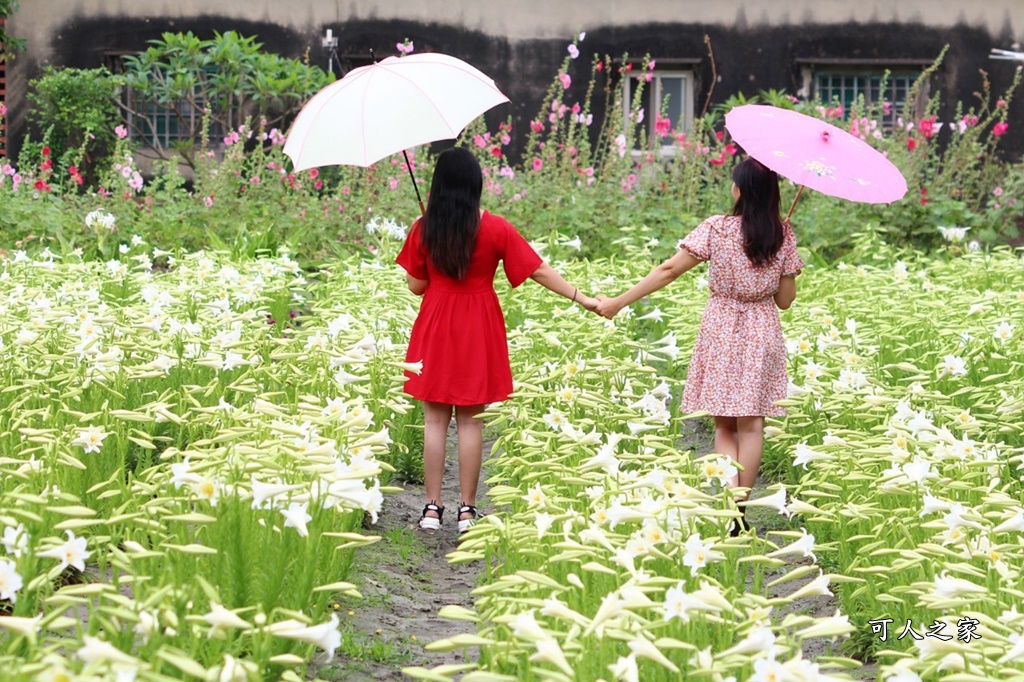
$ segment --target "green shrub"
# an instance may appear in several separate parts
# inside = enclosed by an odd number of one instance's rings
[[[119,114],[114,102],[116,79],[107,69],[82,69],[45,67],[42,76],[32,81],[28,97],[31,104],[30,117],[35,123],[43,141],[52,151],[51,157],[60,171],[66,171],[73,165],[83,177],[83,184],[92,184],[96,178],[96,170],[109,164],[109,156],[115,140],[114,129],[119,121]]]

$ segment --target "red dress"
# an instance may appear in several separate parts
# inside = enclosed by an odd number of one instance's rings
[[[479,405],[507,400],[513,389],[504,316],[493,283],[499,259],[512,288],[519,286],[543,263],[542,259],[508,221],[485,211],[482,216],[468,273],[463,280],[455,280],[437,271],[427,256],[421,241],[421,220],[414,222],[396,260],[412,277],[429,281],[411,334],[405,361],[423,363],[421,374],[406,372],[405,392],[416,399],[453,405]]]

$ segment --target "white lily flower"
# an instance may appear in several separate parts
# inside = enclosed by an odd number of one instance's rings
[[[550,637],[547,633],[538,623],[535,618],[535,611],[531,609],[516,615],[509,624],[515,637],[531,641],[539,641]]]
[[[800,588],[788,596],[788,598],[795,601],[810,596],[833,596],[833,593],[828,589],[829,579],[827,575],[820,575],[809,583]]]
[[[77,538],[72,530],[67,530],[68,540],[60,545],[44,551],[38,552],[36,556],[57,559],[60,563],[60,568],[63,569],[70,565],[80,571],[85,571],[84,560],[92,555],[87,550],[87,542],[85,538]]]
[[[807,470],[807,464],[814,461],[831,461],[836,458],[828,453],[823,453],[815,450],[810,447],[805,442],[797,445],[795,455],[793,462],[793,466],[802,466]]]
[[[607,666],[609,670],[615,678],[621,682],[639,682],[639,674],[636,659],[636,654],[632,653],[628,656],[624,657],[619,657],[616,663]]]
[[[231,628],[243,630],[247,630],[253,627],[252,624],[246,621],[230,610],[217,603],[211,603],[211,611],[202,617],[211,626],[210,635],[214,637],[219,637],[224,630]]]
[[[1018,510],[1016,514],[992,529],[992,533],[1004,533],[1012,531],[1024,533],[1024,511]]]
[[[79,431],[78,437],[72,441],[71,445],[82,447],[85,453],[92,453],[99,452],[102,446],[104,439],[109,436],[101,427],[95,426],[91,426]]]
[[[530,656],[529,660],[535,662],[548,662],[553,664],[570,677],[574,677],[574,672],[572,668],[569,664],[558,642],[552,637],[546,635],[544,638],[537,640],[535,644],[537,652]]]
[[[770,495],[753,500],[749,500],[738,502],[737,505],[742,505],[747,507],[758,506],[773,508],[779,513],[789,517],[790,513],[786,505],[786,491],[785,487],[780,485],[778,489]]]
[[[329,621],[315,626],[303,626],[287,628],[270,628],[273,635],[312,644],[326,651],[328,659],[332,659],[336,649],[341,645],[341,634],[338,629],[339,619],[337,613],[332,613]]]
[[[802,558],[810,558],[816,562],[816,556],[813,551],[815,546],[815,538],[813,534],[807,534],[805,528],[800,528],[804,535],[791,544],[767,554],[768,557],[775,557],[793,555],[798,555]]]
[[[251,481],[252,502],[251,509],[265,508],[270,506],[269,502],[275,497],[302,488],[302,485],[292,484],[270,483],[263,483],[257,480],[256,476],[252,474]]]
[[[998,663],[1003,664],[1005,663],[1024,660],[1024,630],[1020,633],[1014,633],[1009,636],[1009,640],[1013,645],[1003,656],[998,659]]]
[[[723,658],[735,654],[751,654],[771,649],[775,646],[776,636],[767,626],[759,622],[750,631],[739,643],[730,648],[720,652],[719,656]]]
[[[988,594],[988,588],[976,584],[964,579],[953,577],[949,577],[947,571],[943,571],[939,576],[935,577],[934,582],[934,589],[932,593],[935,597],[942,599],[948,599],[957,598],[969,594]]]
[[[87,664],[96,663],[124,664],[133,666],[139,664],[136,659],[118,649],[111,644],[96,637],[86,635],[82,638],[85,645],[76,652],[77,656]]]
[[[294,527],[301,537],[308,537],[307,523],[312,520],[312,516],[308,514],[308,503],[299,503],[293,502],[285,509],[280,510],[285,519],[284,527]]]
[[[9,526],[5,527],[2,538],[2,542],[7,552],[17,558],[23,554],[27,547],[29,535],[23,524],[19,523],[17,527]]]
[[[680,673],[679,668],[666,657],[661,652],[655,644],[647,639],[643,635],[639,635],[627,643],[632,654],[636,657],[646,658],[655,662],[674,673]]]
[[[23,586],[23,581],[22,576],[18,573],[16,564],[12,561],[5,559],[0,559],[0,599],[4,599],[9,600],[13,605],[17,600],[17,593]]]

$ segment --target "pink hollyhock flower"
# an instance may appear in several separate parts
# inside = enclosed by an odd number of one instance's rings
[[[926,139],[930,139],[934,135],[936,118],[934,115],[919,121],[918,128],[921,133]]]
[[[665,137],[671,133],[671,121],[666,117],[661,117],[660,114],[656,114],[655,123],[655,133],[661,137]]]
[[[571,77],[565,73],[560,73],[558,78],[562,84],[564,89],[568,89],[571,84]]]
[[[204,202],[205,206],[209,207],[213,207],[214,199],[213,195],[208,195],[210,196],[205,197]]]
[[[398,179],[393,177],[389,177],[388,180],[390,190],[396,190],[398,186]]]
[[[993,127],[992,134],[997,137],[1001,136],[1006,133],[1009,127],[1009,124],[1005,122],[998,122]]]
[[[533,171],[540,171],[543,166],[543,161],[539,158],[534,158],[532,163]]]
[[[993,193],[997,197],[1002,195],[1003,194],[1003,190],[1001,187],[998,187],[994,188]]]
[[[1007,104],[1006,104],[1005,100],[1001,99],[998,99],[994,105],[998,108],[1002,108],[1006,107]]]
[[[483,136],[479,134],[475,134],[473,139],[474,143],[477,147],[481,148],[485,147],[487,143]]]
[[[575,44],[570,44],[568,47],[568,53],[570,54],[571,58],[575,60],[579,57],[579,50]]]
[[[122,125],[119,125],[115,127],[114,131],[116,135],[119,139],[125,139],[128,135],[128,131],[126,127]]]

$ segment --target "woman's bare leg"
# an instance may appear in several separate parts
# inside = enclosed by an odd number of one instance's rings
[[[424,401],[424,423],[425,423],[423,452],[424,456],[424,480],[427,504],[434,500],[438,506],[442,506],[442,482],[444,472],[447,430],[451,420],[452,406],[448,404]],[[427,515],[434,518],[438,516],[435,511],[427,511]]]
[[[752,489],[756,480],[762,459],[763,443],[764,417],[760,416],[737,417],[738,449],[739,461],[744,468],[739,474],[739,486]]]
[[[482,461],[483,431],[483,421],[475,417],[485,409],[482,404],[472,406],[455,406],[458,440],[459,476],[462,498],[462,502],[468,505],[475,506]],[[470,514],[467,518],[473,518]]]
[[[714,417],[715,423],[714,449],[715,453],[728,456],[735,461],[739,462],[739,456],[737,430],[737,417],[719,417]],[[738,478],[734,477],[729,483],[729,487],[735,487],[738,483]]]

